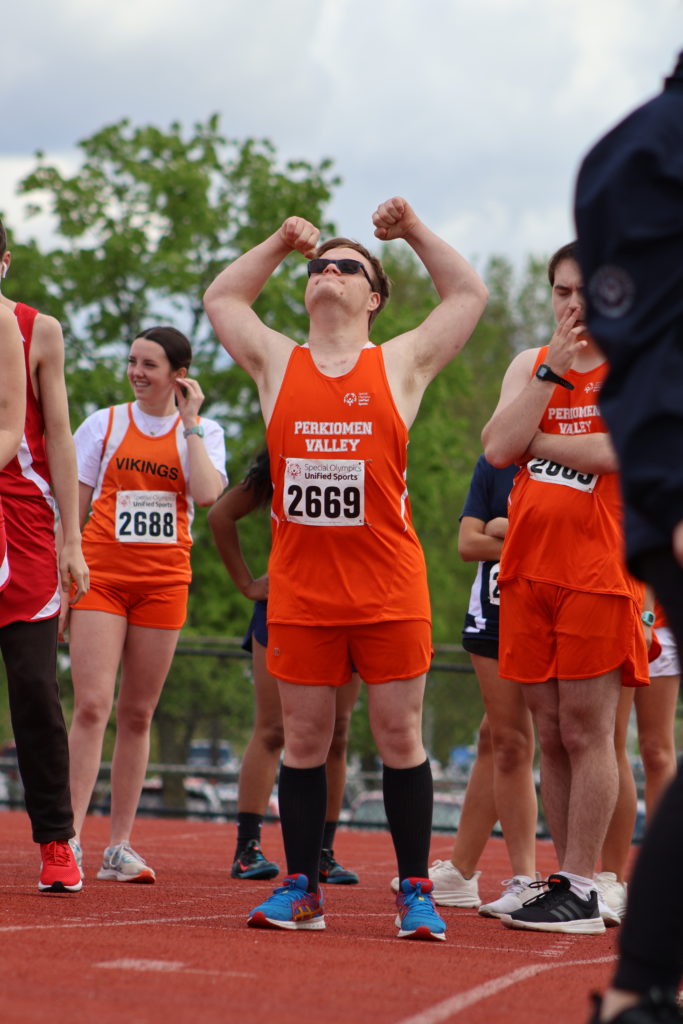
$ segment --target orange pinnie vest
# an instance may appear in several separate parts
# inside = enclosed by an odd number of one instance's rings
[[[83,551],[92,574],[113,585],[150,584],[155,586],[185,583],[191,579],[190,563],[192,504],[186,495],[186,483],[179,450],[184,443],[180,416],[165,434],[151,437],[139,430],[133,419],[130,403],[111,408],[98,479],[93,494],[91,514],[83,532]]]
[[[268,622],[306,625],[343,625],[402,620],[431,620],[424,555],[412,525],[406,481],[408,431],[396,408],[386,376],[381,348],[369,345],[362,350],[352,370],[340,377],[328,377],[319,371],[307,346],[293,349],[267,431],[273,487],[272,520],[272,545],[269,567]]]
[[[641,604],[643,587],[630,576],[625,566],[621,495],[618,474],[583,473],[547,459],[533,458],[516,474],[509,500],[509,524],[501,559],[499,582],[520,577],[555,584],[572,590],[628,596]],[[571,435],[605,433],[607,429],[598,409],[598,395],[608,369],[606,362],[587,372],[568,371],[565,376],[575,387],[571,391],[559,385],[555,386],[539,426],[545,433]],[[546,357],[548,347],[542,347],[534,365],[533,373]]]

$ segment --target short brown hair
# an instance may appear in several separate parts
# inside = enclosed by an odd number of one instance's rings
[[[337,237],[328,240],[319,245],[316,251],[316,257],[321,257],[326,252],[336,248],[349,248],[356,251],[370,263],[374,280],[373,288],[380,296],[380,302],[377,308],[372,311],[369,316],[369,327],[371,327],[374,320],[384,307],[389,299],[390,289],[390,283],[379,259],[370,253],[368,249],[359,242],[343,237]]]
[[[555,275],[558,265],[565,260],[572,260],[578,264],[578,249],[576,240],[563,246],[554,253],[549,260],[547,269],[549,282],[552,288],[554,284]]]
[[[0,223],[0,258],[4,255],[7,250],[7,237],[5,229],[1,220]]]

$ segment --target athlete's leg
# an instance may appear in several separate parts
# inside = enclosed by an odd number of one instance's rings
[[[68,738],[60,701],[56,672],[58,618],[44,620],[12,623],[0,629],[0,647],[7,674],[10,711],[19,767],[25,793],[26,806],[31,822],[34,842],[42,843],[67,839],[74,834],[69,782]]]
[[[238,812],[263,815],[266,809],[269,796],[273,788],[280,756],[284,743],[284,734],[281,703],[277,681],[268,671],[266,665],[266,648],[252,636],[252,662],[255,708],[255,715],[253,731],[242,760],[239,779]]]
[[[326,763],[327,783],[327,801],[326,822],[338,822],[343,801],[346,778],[347,752],[351,716],[359,695],[361,681],[358,674],[354,673],[350,682],[336,689],[336,704],[334,728],[332,739]]]
[[[525,702],[521,684],[499,678],[497,660],[470,654],[480,685],[490,726],[493,755],[493,788],[495,805],[502,827],[513,875],[535,877],[535,833],[538,811],[535,785],[533,776],[534,736],[532,718]]]
[[[635,699],[639,745],[645,776],[645,798],[647,818],[649,822],[662,794],[676,773],[676,754],[674,734],[674,726],[681,675],[652,676],[650,686],[636,688]]]
[[[498,817],[493,792],[493,754],[490,727],[486,713],[480,724],[478,736],[477,754],[468,779],[461,816],[453,843],[451,862],[465,879],[471,879]]]
[[[433,786],[430,766],[422,741],[422,710],[426,673],[412,679],[397,680],[368,687],[368,709],[371,728],[384,765],[383,784],[385,808],[397,857],[399,879],[413,876],[427,879],[433,803]]]
[[[128,626],[125,617],[101,611],[73,609],[70,616],[69,637],[71,672],[74,694],[74,709],[69,736],[70,784],[76,835],[80,839],[80,834],[100,768],[103,738],[112,709],[117,673]]]
[[[283,763],[280,770],[279,793],[279,807],[288,874],[304,873],[308,879],[309,891],[317,891],[319,866],[327,802],[327,789],[325,763],[332,739],[336,709],[336,688],[324,685],[302,685],[278,680],[283,717],[285,742]]]
[[[569,760],[571,781],[567,813],[566,850],[560,865],[562,870],[586,878],[593,877],[607,829],[616,803],[618,788],[618,774],[614,740],[615,719],[621,688],[620,671],[616,670],[595,678],[584,680],[558,680],[559,716],[561,739]]]
[[[620,882],[624,881],[625,870],[630,850],[637,811],[637,793],[632,769],[627,755],[626,744],[630,714],[633,703],[634,687],[622,687],[617,710],[614,739],[618,771],[618,793],[617,800],[602,848],[602,870],[614,873]]]
[[[116,735],[111,774],[111,831],[110,846],[129,841],[148,764],[151,721],[172,661],[180,631],[150,628],[130,624],[128,629],[121,660],[121,675],[116,711]]]
[[[570,761],[562,741],[559,717],[559,693],[557,680],[549,680],[544,683],[523,685],[523,696],[535,722],[540,746],[540,765],[541,795],[545,817],[547,821],[559,864],[563,864],[567,846],[567,822],[571,781]]]

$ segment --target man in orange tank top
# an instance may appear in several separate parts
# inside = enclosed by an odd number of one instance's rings
[[[616,458],[596,401],[608,366],[585,327],[582,279],[573,243],[557,251],[548,267],[557,327],[548,346],[524,351],[513,360],[503,380],[499,404],[482,434],[487,459],[497,466],[520,464],[509,500],[509,527],[500,567],[501,606],[500,675],[526,684],[525,697],[536,724],[541,750],[541,783],[543,803],[558,858],[559,872],[549,877],[546,892],[502,921],[509,927],[585,934],[605,931],[594,871],[616,800],[618,783],[614,741],[615,716],[621,685],[648,684],[647,651],[641,622],[642,588],[624,568],[622,514]]]
[[[273,544],[270,563],[268,668],[278,680],[286,739],[278,795],[289,878],[270,898],[251,912],[248,923],[257,927],[318,930],[325,927],[318,872],[326,804],[325,762],[332,737],[336,688],[350,679],[352,663],[368,684],[369,719],[384,766],[384,796],[401,882],[397,900],[399,937],[444,939],[446,927],[435,911],[428,872],[432,798],[432,778],[421,737],[422,699],[431,653],[430,613],[424,559],[412,525],[405,481],[407,436],[427,385],[466,342],[485,306],[486,288],[466,261],[421,222],[406,200],[394,197],[381,205],[373,216],[376,237],[384,241],[403,237],[426,266],[442,302],[420,326],[376,348],[368,340],[369,326],[388,298],[388,282],[379,261],[358,243],[339,238],[319,246],[319,229],[301,218],[290,216],[274,234],[225,269],[206,292],[205,307],[222,345],[256,381],[267,430],[273,485]],[[291,250],[310,258],[305,300],[311,323],[308,344],[302,347],[262,323],[251,308],[268,279]]]

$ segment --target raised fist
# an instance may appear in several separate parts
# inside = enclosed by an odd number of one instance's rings
[[[297,251],[307,257],[313,257],[318,246],[320,235],[319,229],[305,219],[293,216],[284,221],[280,229],[280,234],[283,241],[290,249]]]

